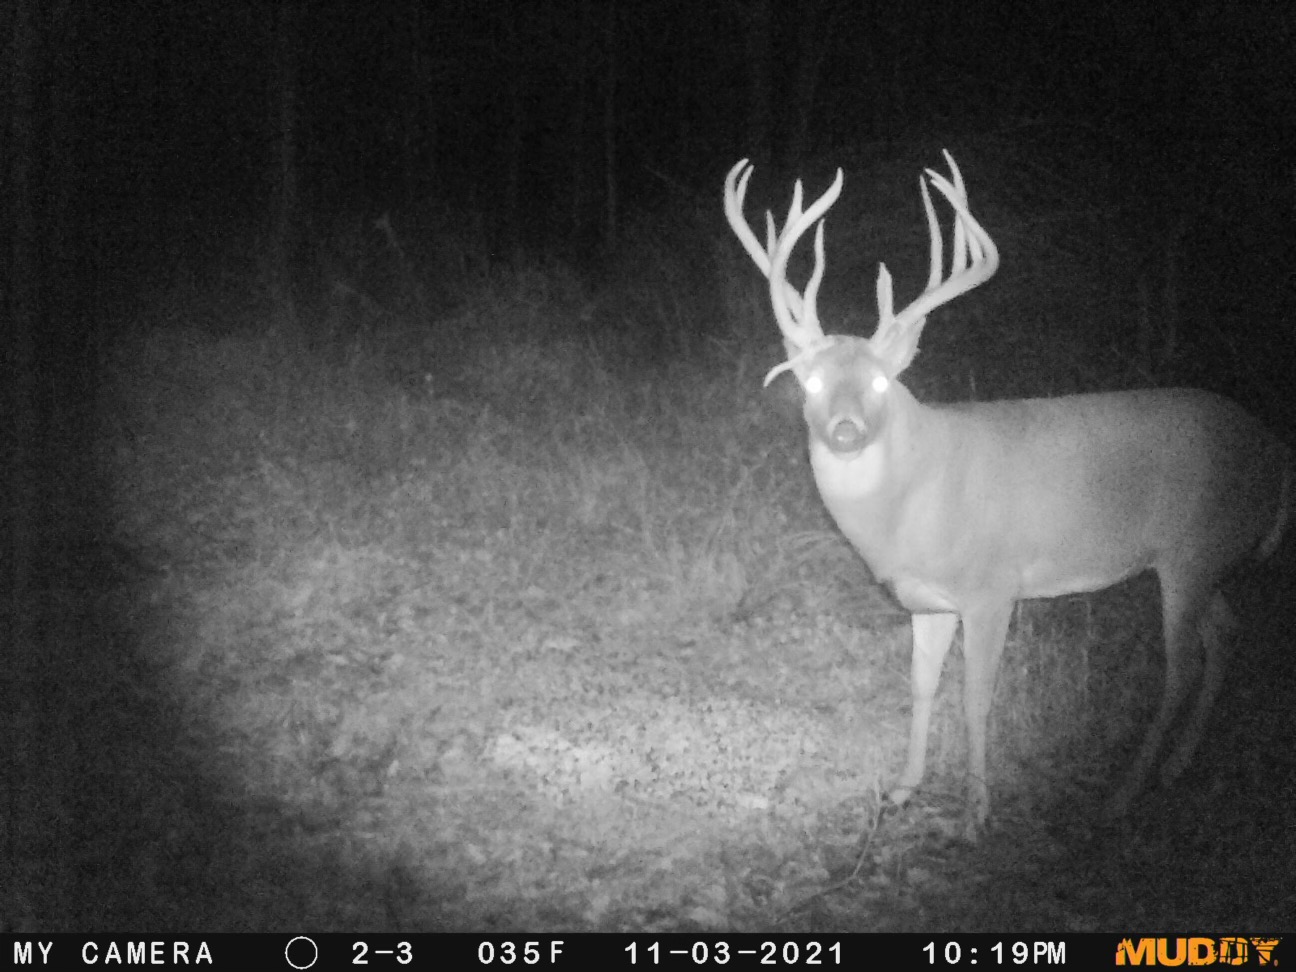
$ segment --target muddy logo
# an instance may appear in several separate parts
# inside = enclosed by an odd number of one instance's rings
[[[1162,967],[1223,965],[1228,966],[1276,966],[1273,954],[1280,938],[1208,937],[1150,938],[1122,939],[1116,947],[1115,965]]]

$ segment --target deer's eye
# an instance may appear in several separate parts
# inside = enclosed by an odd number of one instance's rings
[[[816,373],[807,378],[805,385],[806,392],[811,395],[815,395],[824,390],[824,382],[822,377]]]
[[[884,375],[879,374],[874,377],[871,382],[871,387],[873,391],[879,395],[885,393],[889,385],[889,379]]]

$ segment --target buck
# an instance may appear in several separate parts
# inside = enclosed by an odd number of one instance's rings
[[[924,406],[898,379],[913,360],[928,313],[991,279],[1000,261],[994,241],[970,213],[964,181],[948,151],[949,179],[929,169],[919,183],[930,235],[930,271],[925,291],[899,313],[893,312],[892,279],[883,263],[877,279],[878,324],[872,338],[823,334],[815,304],[824,269],[824,216],[841,193],[843,174],[805,210],[800,180],[781,232],[767,212],[767,243],[762,247],[742,212],[752,168],[744,159],[727,174],[724,211],[739,241],[768,281],[771,302],[788,357],[766,375],[765,384],[789,370],[803,387],[811,464],[820,496],[839,529],[912,618],[912,717],[905,766],[889,798],[902,806],[923,780],[930,719],[941,670],[960,620],[963,629],[964,701],[968,749],[967,832],[974,839],[988,818],[987,722],[1013,607],[1018,600],[1100,590],[1149,569],[1159,576],[1165,649],[1164,689],[1158,710],[1127,774],[1106,805],[1109,817],[1123,816],[1142,790],[1201,670],[1200,688],[1161,771],[1162,783],[1171,784],[1193,758],[1222,685],[1236,621],[1218,589],[1223,578],[1248,555],[1268,556],[1277,545],[1289,514],[1291,470],[1288,448],[1238,405],[1215,394],[1189,389],[1143,390],[1021,400]],[[813,225],[815,264],[802,293],[787,281],[789,257]],[[954,210],[951,270],[944,278],[943,241],[926,182],[930,181]]]

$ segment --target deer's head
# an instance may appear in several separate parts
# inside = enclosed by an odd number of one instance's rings
[[[988,280],[998,268],[999,256],[995,243],[969,212],[965,185],[951,154],[944,152],[953,181],[929,169],[919,181],[930,234],[930,271],[925,291],[897,314],[893,308],[892,279],[884,264],[880,265],[877,287],[878,326],[871,338],[824,334],[815,305],[824,269],[824,216],[840,195],[844,179],[840,168],[832,185],[806,209],[800,180],[795,183],[792,203],[781,231],[767,211],[767,243],[762,247],[743,214],[743,203],[753,169],[746,159],[732,167],[725,182],[725,210],[731,227],[750,256],[768,280],[772,307],[785,343],[788,359],[766,374],[766,385],[785,370],[793,373],[806,393],[805,416],[812,435],[838,456],[849,457],[860,453],[884,431],[893,401],[909,396],[897,379],[914,359],[927,313]],[[815,269],[802,292],[787,281],[788,262],[795,247],[811,226],[815,226]],[[943,279],[943,242],[927,185],[929,180],[955,209],[953,250],[950,275]]]

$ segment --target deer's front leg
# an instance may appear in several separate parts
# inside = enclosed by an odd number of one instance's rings
[[[903,805],[922,781],[925,770],[925,760],[932,707],[944,660],[952,642],[958,622],[958,615],[951,613],[915,614],[911,618],[913,639],[911,666],[912,711],[906,766],[897,785],[889,794],[891,801],[898,805]]]
[[[969,838],[974,839],[988,817],[990,804],[987,777],[987,743],[988,721],[999,666],[1013,609],[1013,601],[987,602],[963,614],[964,636],[963,643],[964,665],[964,705],[968,736],[967,831]]]

